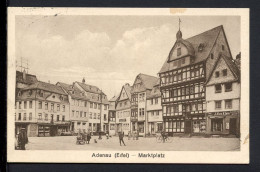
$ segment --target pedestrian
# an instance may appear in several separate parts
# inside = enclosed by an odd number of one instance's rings
[[[87,144],[89,144],[91,138],[91,134],[89,132],[87,135]]]
[[[106,134],[106,138],[109,139],[109,134],[107,130]]]
[[[19,133],[18,138],[18,143],[21,150],[25,150],[25,144],[29,143],[28,142],[28,138],[26,133],[25,128],[22,128]]]
[[[125,146],[126,146],[123,139],[124,137],[124,132],[120,132],[119,135],[120,147],[121,145],[121,141],[124,145]]]

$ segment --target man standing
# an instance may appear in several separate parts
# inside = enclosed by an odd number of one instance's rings
[[[25,128],[22,128],[19,133],[18,138],[19,148],[20,146],[21,150],[25,150],[25,144],[29,143],[28,142],[28,138],[26,133]]]
[[[120,147],[121,145],[121,141],[124,145],[125,146],[126,146],[123,139],[124,137],[124,132],[120,132],[119,135]]]

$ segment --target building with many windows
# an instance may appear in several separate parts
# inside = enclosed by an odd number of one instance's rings
[[[159,86],[159,82],[155,84],[149,95],[147,95],[146,108],[147,106],[147,113],[148,127],[148,131],[145,133],[149,135],[154,135],[157,133],[161,133],[161,132],[163,129],[163,122],[162,113],[161,98],[161,94]]]
[[[117,99],[116,106],[116,133],[119,132],[124,132],[126,136],[130,131],[131,124],[130,121],[131,103],[131,95],[130,90],[131,92],[131,87],[128,83],[123,86],[122,87],[121,91]]]
[[[240,130],[240,86],[240,71],[235,62],[232,58],[224,55],[220,55],[206,83],[206,93],[207,111],[206,115],[207,119],[207,134],[228,134],[235,135],[239,136]]]
[[[194,36],[187,39],[182,39],[182,32],[179,30],[176,35],[176,41],[160,71],[159,70],[160,82],[160,88],[162,95],[162,102],[164,126],[165,131],[170,135],[177,133],[197,134],[196,133],[202,134],[206,133],[206,106],[205,83],[209,77],[217,60],[221,54],[230,57],[232,57],[223,27],[222,25]]]
[[[88,119],[89,125],[88,127],[90,132],[95,133],[93,134],[100,132],[107,132],[108,130],[108,113],[109,103],[106,95],[97,87],[92,85],[86,84],[84,78],[82,82],[75,82],[74,81],[73,86],[78,88],[81,92],[82,91],[89,101],[88,106],[89,111],[89,115]]]
[[[70,130],[75,133],[82,132],[87,132],[88,130],[88,125],[89,127],[88,120],[89,108],[88,103],[89,105],[89,99],[86,97],[84,92],[80,90],[76,87],[72,85],[67,84],[60,82],[59,81],[56,85],[60,86],[68,95],[69,102],[70,106],[70,122],[71,120]]]
[[[109,100],[109,112],[108,116],[109,124],[109,135],[116,135],[116,105],[118,97],[118,96],[119,95],[115,96]]]
[[[157,77],[139,73],[136,77],[133,85],[131,91],[131,131],[134,132],[138,132],[140,136],[144,136],[149,133],[148,132],[148,120],[146,104],[147,97],[150,93],[153,88],[154,84],[155,86],[158,81]]]
[[[69,117],[69,104],[68,97],[61,87],[48,83],[38,81],[26,87],[22,88],[17,91],[16,100],[16,110],[15,119],[16,131],[19,130],[19,127],[25,127],[28,135],[29,136],[52,136],[59,135],[63,132],[69,130],[69,124],[70,126]]]

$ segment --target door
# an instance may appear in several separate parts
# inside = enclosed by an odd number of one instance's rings
[[[235,118],[230,118],[230,134],[236,135],[236,123],[237,119]]]
[[[185,133],[190,134],[191,132],[191,121],[185,121]]]

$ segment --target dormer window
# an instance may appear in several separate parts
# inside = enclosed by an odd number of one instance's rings
[[[227,76],[227,69],[225,69],[222,71],[223,75],[223,76]]]
[[[180,56],[181,54],[181,48],[177,48],[177,56]]]
[[[213,53],[211,53],[210,56],[211,59],[215,58],[214,57]]]
[[[218,78],[219,76],[219,71],[216,71],[215,73],[215,77]]]
[[[55,95],[53,95],[52,97],[54,100],[55,96]]]
[[[199,44],[198,51],[201,52],[203,51],[204,46],[201,42],[201,44]]]

